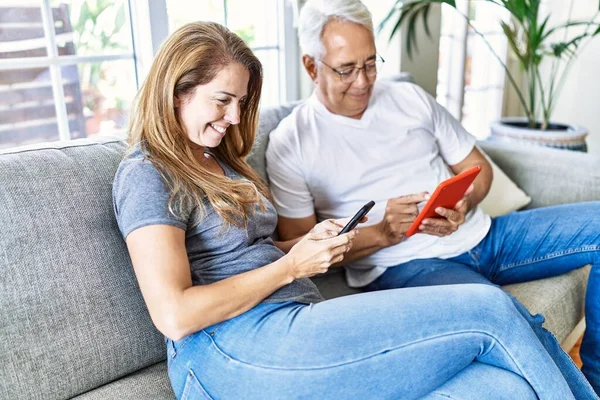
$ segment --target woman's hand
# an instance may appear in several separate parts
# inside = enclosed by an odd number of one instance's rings
[[[347,218],[337,219],[329,219],[321,222],[314,226],[309,233],[320,233],[330,231],[335,232],[337,235],[348,223],[353,218],[348,216]],[[368,217],[364,216],[358,223],[363,223],[367,221]]]
[[[349,251],[351,247],[352,241],[357,233],[356,229],[345,234],[338,236],[338,234],[349,220],[349,218],[336,220],[327,220],[318,224],[301,240],[295,245],[291,249],[285,257],[289,260],[290,275],[294,280],[314,276],[320,274],[325,273],[332,264],[342,261],[345,253]]]

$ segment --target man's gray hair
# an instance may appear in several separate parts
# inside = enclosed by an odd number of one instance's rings
[[[361,1],[357,0],[307,0],[300,12],[298,32],[300,44],[303,53],[317,59],[321,58],[325,52],[322,40],[322,33],[324,28],[327,23],[334,19],[356,23],[362,25],[373,34],[373,26],[371,13]]]

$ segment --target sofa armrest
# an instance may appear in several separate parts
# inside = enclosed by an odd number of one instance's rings
[[[533,199],[528,208],[533,208],[568,203],[600,200],[600,158],[586,153],[540,147],[530,147],[500,142],[482,141],[478,143],[481,148],[512,180]]]

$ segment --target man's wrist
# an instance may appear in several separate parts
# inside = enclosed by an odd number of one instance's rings
[[[371,246],[375,247],[379,250],[390,246],[390,244],[387,237],[383,231],[380,227],[380,224],[376,224],[362,229],[361,232],[365,237],[371,238]]]

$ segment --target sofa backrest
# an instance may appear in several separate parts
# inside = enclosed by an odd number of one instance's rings
[[[99,143],[79,140],[69,144],[44,145],[41,149],[0,152],[0,399],[20,399],[37,398],[50,399],[67,398],[82,393],[165,359],[164,338],[153,326],[140,293],[125,245],[117,227],[112,208],[111,189],[114,175],[125,148],[124,143],[115,140]]]
[[[265,182],[268,182],[266,170],[266,151],[268,144],[270,132],[274,130],[280,122],[280,121],[291,113],[295,106],[301,103],[301,101],[297,101],[295,102],[286,104],[279,106],[267,107],[260,109],[259,127],[251,153],[248,157],[248,162],[258,173]]]

